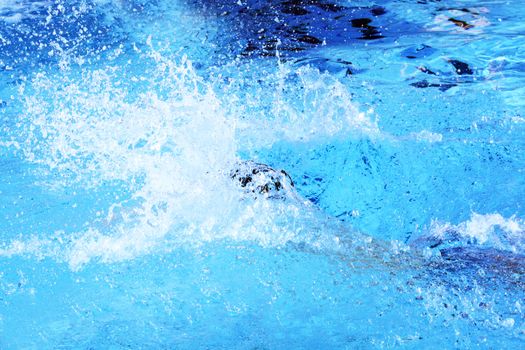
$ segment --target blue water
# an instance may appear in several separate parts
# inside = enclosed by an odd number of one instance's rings
[[[264,1],[130,0],[48,1],[0,0],[0,349],[438,349],[520,349],[525,341],[525,176],[525,9],[520,1],[439,0],[329,1],[318,0]]]

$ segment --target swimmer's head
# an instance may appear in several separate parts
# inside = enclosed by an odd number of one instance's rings
[[[235,169],[231,173],[230,175],[233,180],[237,181],[247,194],[254,194],[256,198],[261,195],[268,198],[284,198],[291,194],[293,190],[294,184],[290,176],[283,170],[276,170],[264,164],[258,163],[251,161],[238,162]]]

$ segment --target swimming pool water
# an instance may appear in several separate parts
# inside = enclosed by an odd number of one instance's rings
[[[420,0],[350,1],[255,1],[137,0],[42,1],[4,0],[0,8],[0,349],[281,349],[456,348],[519,349],[525,340],[525,212],[523,207],[525,118],[525,9],[519,1]]]

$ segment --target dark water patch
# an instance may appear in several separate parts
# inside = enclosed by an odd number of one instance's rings
[[[240,2],[210,1],[199,2],[194,0],[187,0],[196,10],[208,16],[213,15],[221,18],[229,29],[225,36],[221,47],[230,57],[235,56],[253,57],[262,56],[274,56],[284,52],[284,56],[293,56],[293,53],[312,49],[322,45],[346,45],[364,40],[374,40],[389,37],[384,28],[390,28],[393,20],[382,16],[387,12],[382,6],[350,6],[331,1],[317,0],[273,0],[269,1],[249,0]],[[369,22],[358,22],[365,17]],[[277,44],[268,45],[268,41],[273,41]]]
[[[437,75],[439,74],[423,66],[421,66],[417,68],[422,72],[426,74],[433,75]]]
[[[453,87],[457,86],[457,84],[451,83],[431,83],[426,80],[422,80],[422,81],[415,82],[410,84],[412,86],[418,88],[430,88],[428,87],[438,88],[439,90],[444,92],[448,90]]]
[[[325,2],[327,3],[319,2],[314,2],[317,7],[325,11],[330,12],[341,12],[348,8],[341,6],[333,3]]]
[[[452,60],[450,59],[445,61],[455,69],[451,72],[445,64],[442,70],[438,69],[430,68],[428,66],[422,65],[417,67],[418,71],[425,74],[428,78],[422,78],[422,80],[410,83],[411,86],[418,88],[437,88],[441,91],[446,91],[451,88],[462,84],[471,83],[474,81],[472,77],[474,73],[473,69],[466,63],[458,60]]]
[[[457,60],[449,60],[448,62],[455,68],[455,72],[459,75],[471,75],[474,73],[467,63]]]
[[[356,28],[360,28],[362,35],[359,39],[368,40],[372,40],[379,39],[383,38],[382,34],[376,26],[369,25],[373,21],[369,18],[357,18],[351,20],[352,27]]]
[[[349,21],[352,23],[352,27],[356,28],[360,28],[362,36],[358,39],[371,40],[379,39],[383,38],[383,36],[377,27],[369,24],[373,21],[369,18],[356,18]]]
[[[352,19],[351,22],[352,26],[356,28],[364,28],[368,27],[369,23],[371,23],[372,20],[368,18],[355,18],[357,19]]]
[[[298,16],[305,15],[309,13],[305,8],[298,6],[288,6],[290,7],[285,7],[280,11],[283,13]]]
[[[466,30],[467,30],[474,27],[474,25],[469,24],[466,22],[462,20],[459,20],[454,18],[450,18],[447,20],[451,22],[455,25]]]
[[[372,8],[370,11],[373,16],[375,16],[375,17],[384,15],[387,12],[385,8],[380,6],[379,6]]]
[[[372,40],[381,39],[385,37],[378,31],[376,27],[370,26],[363,30],[362,31],[362,37],[359,39],[368,40]]]
[[[323,43],[323,41],[313,36],[309,35],[305,35],[298,37],[298,39],[297,40],[301,42],[310,44],[314,45],[318,45]]]
[[[423,5],[429,4],[438,3],[442,1],[443,0],[418,0],[417,3],[420,4],[425,4]]]
[[[305,34],[305,36],[308,32],[308,26],[306,25],[299,25],[295,26],[292,26],[288,31],[289,33],[296,34]]]
[[[426,58],[432,56],[435,52],[436,54],[437,50],[428,45],[424,44],[422,44],[422,45],[410,47],[404,50],[403,50],[401,54],[405,57],[411,59],[415,59]]]

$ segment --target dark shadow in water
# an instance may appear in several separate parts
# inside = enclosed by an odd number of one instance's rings
[[[188,6],[193,6],[197,11],[222,18],[231,29],[231,33],[225,33],[229,52],[245,57],[275,56],[278,51],[282,58],[295,57],[297,53],[322,45],[336,45],[354,43],[363,40],[372,41],[389,37],[383,28],[389,27],[385,22],[381,22],[384,15],[388,13],[388,9],[378,6],[347,6],[324,0],[273,0],[269,1],[243,0],[237,2],[229,1],[201,1],[187,0]]]

